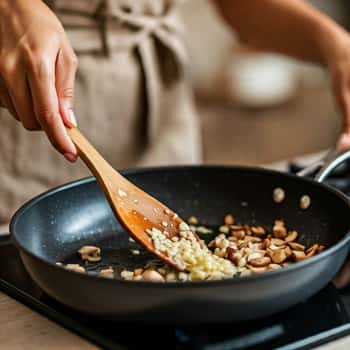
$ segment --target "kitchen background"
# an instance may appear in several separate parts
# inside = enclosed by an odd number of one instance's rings
[[[185,2],[182,12],[185,23],[186,36],[193,64],[193,75],[200,117],[202,124],[204,154],[205,162],[227,164],[237,163],[244,164],[265,164],[323,150],[334,144],[340,129],[340,116],[333,100],[327,73],[319,67],[291,60],[284,57],[267,53],[257,53],[239,45],[234,35],[218,16],[210,0],[193,0]],[[346,0],[329,1],[323,0],[312,0],[311,3],[324,11],[344,26],[350,28],[350,2]]]

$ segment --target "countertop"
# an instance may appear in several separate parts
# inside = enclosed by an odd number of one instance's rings
[[[0,340],[1,348],[8,350],[33,350],[42,349],[59,350],[63,349],[68,350],[95,350],[99,348],[60,326],[37,313],[4,294],[0,292]],[[314,349],[321,350],[346,350],[350,349],[350,336],[348,336]]]

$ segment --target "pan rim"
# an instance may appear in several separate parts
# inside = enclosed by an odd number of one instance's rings
[[[184,288],[200,288],[205,286],[209,287],[229,285],[233,286],[237,283],[242,283],[252,281],[258,279],[262,280],[270,278],[278,274],[285,273],[311,265],[326,258],[342,248],[350,242],[350,227],[349,229],[339,241],[339,242],[319,254],[308,259],[277,270],[268,271],[268,273],[256,274],[220,280],[192,281],[190,283],[178,282],[166,282],[158,283],[142,281],[135,281],[104,278],[93,275],[78,273],[73,271],[65,270],[66,272],[75,274],[81,278],[93,278],[106,283],[122,283],[131,286],[137,286],[163,288]],[[298,176],[294,174],[286,173],[279,171],[256,166],[255,167],[249,166],[205,164],[206,165],[182,165],[160,166],[136,168],[131,168],[120,170],[123,175],[132,175],[151,171],[178,170],[208,169],[213,170],[230,170],[254,172],[258,172],[262,174],[284,176],[282,177],[297,179],[304,182],[309,185],[318,187],[328,191],[339,197],[350,210],[350,199],[338,190],[323,183],[319,183],[312,179]],[[53,268],[64,269],[64,268],[32,252],[25,247],[21,245],[16,237],[15,230],[16,225],[22,214],[38,202],[58,192],[68,190],[71,188],[96,181],[95,177],[86,177],[57,186],[42,193],[34,197],[26,202],[15,212],[10,221],[10,233],[11,239],[16,247],[35,259],[47,264]]]

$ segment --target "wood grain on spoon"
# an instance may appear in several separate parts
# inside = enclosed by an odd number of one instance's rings
[[[156,228],[162,231],[167,231],[170,238],[179,235],[179,231],[178,226],[183,220],[163,204],[130,182],[112,167],[90,143],[77,128],[67,129],[68,134],[76,146],[80,157],[88,167],[96,178],[107,198],[113,211],[121,224],[134,239],[149,251],[164,261],[180,270],[182,269],[178,264],[165,254],[155,250],[151,239],[145,231],[148,229]]]

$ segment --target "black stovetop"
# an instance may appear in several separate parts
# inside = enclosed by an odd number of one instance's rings
[[[350,287],[339,291],[331,284],[310,299],[284,312],[260,320],[240,323],[208,325],[184,326],[177,325],[169,326],[157,325],[123,324],[98,320],[68,308],[50,298],[36,286],[27,273],[15,248],[11,243],[10,237],[0,237],[0,289],[16,299],[100,346],[107,349],[159,349],[232,350],[269,350],[273,349],[284,350],[291,350],[310,349],[321,344],[350,333]],[[329,180],[329,184],[336,187],[350,195],[350,167],[344,166]],[[296,171],[297,167],[293,166],[290,171]]]

